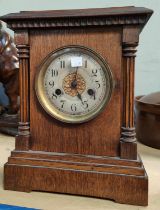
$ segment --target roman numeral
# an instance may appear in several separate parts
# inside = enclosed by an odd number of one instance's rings
[[[60,65],[61,69],[65,68],[65,61],[60,61]]]

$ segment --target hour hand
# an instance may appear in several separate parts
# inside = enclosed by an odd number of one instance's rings
[[[84,104],[82,98],[81,94],[78,92],[77,95],[77,97],[81,100],[82,104]]]

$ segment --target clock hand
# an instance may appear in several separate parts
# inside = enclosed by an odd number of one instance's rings
[[[81,100],[82,104],[84,105],[81,94],[78,92],[77,87],[77,80],[73,80],[71,84],[71,88],[75,89],[77,93],[77,97]]]
[[[76,67],[75,76],[75,80],[77,80],[78,67]]]
[[[71,84],[71,88],[76,89],[77,92],[77,96],[81,101],[84,106],[84,102],[83,102],[81,94],[78,92],[77,87],[77,79],[78,67],[76,67],[75,75],[74,79]]]
[[[76,67],[76,71],[74,73],[74,77],[72,82],[71,83],[71,88],[75,89],[77,86],[77,75],[78,67]]]
[[[84,102],[83,102],[81,94],[77,91],[77,96],[81,101],[84,106]]]
[[[77,77],[78,67],[76,67],[76,72],[75,70],[74,78],[71,84],[71,87],[75,89],[77,86]]]
[[[94,93],[93,97],[94,95],[94,101],[96,99],[95,95],[95,91]]]

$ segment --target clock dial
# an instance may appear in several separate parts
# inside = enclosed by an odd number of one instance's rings
[[[73,46],[75,47],[67,47],[59,50],[49,56],[42,65],[39,73],[37,77],[36,88],[37,95],[41,104],[48,113],[59,120],[72,123],[77,122],[82,122],[87,121],[95,117],[99,113],[101,112],[109,100],[110,99],[113,83],[111,72],[107,64],[97,55],[92,51],[87,48]]]

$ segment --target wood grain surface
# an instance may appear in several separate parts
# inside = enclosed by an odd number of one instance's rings
[[[118,154],[119,141],[120,137],[121,117],[121,95],[120,91],[121,85],[121,44],[120,46],[121,37],[120,33],[122,28],[98,28],[82,29],[58,30],[54,31],[50,30],[46,32],[33,30],[30,33],[30,44],[31,48],[30,53],[30,63],[31,67],[30,72],[30,119],[32,144],[31,149],[34,150],[39,150],[51,152],[61,152],[98,155],[117,156]],[[88,47],[94,50],[106,59],[111,68],[116,85],[112,94],[111,100],[103,113],[93,120],[89,121],[89,122],[77,125],[71,125],[59,122],[47,115],[37,100],[34,89],[35,89],[35,74],[37,73],[39,65],[48,54],[60,47],[74,44]],[[45,46],[40,44],[45,42]]]

